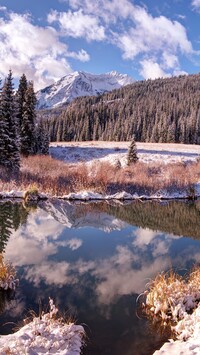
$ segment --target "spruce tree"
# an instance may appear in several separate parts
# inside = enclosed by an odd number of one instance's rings
[[[135,139],[133,138],[129,148],[128,150],[127,161],[127,165],[130,166],[132,164],[136,163],[138,160],[137,151],[136,142],[135,144]]]
[[[25,93],[23,110],[22,115],[21,128],[21,132],[20,136],[21,140],[21,152],[24,156],[28,156],[35,153],[35,130],[36,108],[36,97],[34,92],[33,83],[29,82]]]
[[[2,109],[2,103],[1,92],[1,88],[0,90],[0,165],[4,165],[5,153],[5,146],[4,148],[5,142],[5,136],[4,138],[5,130],[5,123],[3,118]],[[1,86],[1,82],[0,80],[0,84]]]
[[[2,123],[1,132],[1,137],[3,137],[3,144],[1,140],[1,150],[3,146],[4,157],[1,156],[1,164],[8,168],[11,172],[18,172],[19,170],[20,159],[19,148],[18,122],[15,114],[15,110],[14,93],[13,84],[12,71],[10,70],[8,75],[5,81],[2,89],[1,98],[1,125]]]
[[[37,154],[48,155],[49,153],[49,135],[47,130],[42,123],[42,121],[39,121],[36,128],[36,143],[35,150]]]

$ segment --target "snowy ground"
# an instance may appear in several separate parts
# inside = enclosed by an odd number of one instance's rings
[[[52,157],[65,161],[65,162],[74,164],[80,162],[84,162],[88,164],[98,161],[104,162],[106,161],[115,164],[119,159],[123,167],[126,165],[127,152],[130,142],[114,142],[92,141],[90,142],[69,142],[51,143],[50,148],[50,153]],[[195,161],[200,155],[200,145],[169,144],[167,143],[139,143],[138,141],[137,146],[139,159],[145,163],[156,162],[168,163],[179,162],[184,162]]]
[[[17,355],[21,354],[34,355],[50,354],[63,355],[78,355],[80,354],[83,343],[84,330],[82,326],[73,323],[67,324],[60,318],[56,319],[56,315],[58,311],[50,298],[50,312],[42,315],[41,317],[36,317],[28,324],[24,326],[16,333],[0,337],[0,355]]]

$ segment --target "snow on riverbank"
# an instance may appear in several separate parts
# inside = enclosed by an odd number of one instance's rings
[[[179,330],[180,334],[178,338],[180,338],[175,341],[171,340],[163,345],[160,350],[154,351],[154,355],[191,355],[196,355],[200,354],[200,304],[197,309],[191,314],[186,314],[183,320],[180,321],[176,327],[177,331]]]
[[[178,191],[170,193],[164,190],[153,194],[154,195],[138,195],[138,193],[131,194],[124,191],[118,192],[114,194],[109,195],[105,195],[91,191],[83,190],[84,191],[70,193],[67,195],[59,196],[55,196],[48,194],[42,193],[38,193],[38,199],[43,199],[54,198],[70,200],[81,200],[85,201],[94,200],[150,200],[156,199],[160,200],[165,199],[186,199],[191,198],[187,191]],[[0,192],[0,199],[24,199],[26,192],[22,191],[13,190],[6,192]],[[195,196],[196,198],[200,197],[200,182],[195,185]]]
[[[16,333],[4,336],[0,336],[0,354],[4,355],[8,354],[12,355],[25,354],[35,354],[40,355],[44,354],[69,355],[79,355],[83,344],[84,330],[82,326],[71,323],[66,325],[61,318],[55,319],[58,311],[50,298],[50,312],[42,315],[41,317],[36,317],[28,324],[24,326],[18,331]]]
[[[162,346],[160,350],[157,350],[154,354],[158,355],[165,354],[172,354],[176,355],[185,354],[189,355],[200,354],[200,268],[195,268],[189,275],[186,281],[181,277],[173,273],[167,274],[159,274],[156,278],[150,285],[150,289],[147,293],[146,302],[147,312],[153,319],[156,318],[164,323],[170,322],[172,331],[175,335],[177,340],[170,340]]]

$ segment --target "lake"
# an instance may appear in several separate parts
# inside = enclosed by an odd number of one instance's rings
[[[200,264],[200,202],[170,201],[165,202],[151,201],[146,202],[134,201],[129,203],[115,202],[78,202],[74,203],[58,200],[50,200],[40,203],[36,206],[26,206],[19,202],[12,203],[8,201],[0,204],[0,252],[5,251],[5,257],[12,262],[16,269],[20,283],[15,293],[6,296],[0,291],[0,334],[7,334],[19,326],[29,310],[34,310],[38,314],[40,309],[47,309],[49,295],[53,299],[61,312],[67,318],[75,319],[78,324],[83,324],[87,334],[86,345],[82,354],[101,355],[150,355],[163,344],[167,337],[151,326],[150,322],[143,315],[137,301],[138,296],[144,291],[148,282],[160,272],[173,269],[181,274],[185,273],[195,264]]]

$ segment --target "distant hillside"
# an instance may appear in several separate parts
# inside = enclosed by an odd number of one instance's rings
[[[139,81],[129,85],[97,97],[80,98],[75,100],[63,110],[57,111],[51,110],[48,114],[48,118],[44,119],[44,123],[49,129],[51,141],[69,141],[73,140],[77,141],[88,140],[110,140],[121,141],[130,140],[134,134],[136,141],[157,142],[177,142],[195,144],[200,144],[200,74],[144,81]]]
[[[109,73],[97,75],[83,72],[74,72],[69,74],[65,76],[55,83],[37,92],[38,109],[53,108],[68,104],[70,102],[74,99],[78,97],[87,96],[94,96],[102,94],[121,87],[128,84],[133,83],[134,80],[126,74],[121,74],[114,71]]]

